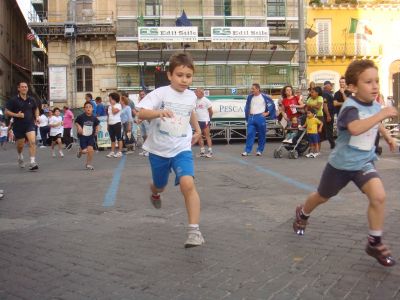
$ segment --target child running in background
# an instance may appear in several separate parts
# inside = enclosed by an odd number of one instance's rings
[[[385,192],[382,181],[374,165],[376,158],[374,142],[378,130],[389,145],[391,152],[395,150],[396,145],[395,141],[389,134],[381,123],[384,119],[397,116],[397,110],[393,107],[388,107],[381,109],[380,105],[374,100],[379,92],[379,84],[378,69],[372,60],[359,60],[353,62],[349,65],[345,75],[346,82],[355,95],[345,100],[338,117],[338,137],[336,141],[336,146],[329,156],[328,163],[323,172],[317,192],[310,194],[304,204],[297,207],[293,227],[296,234],[303,235],[309,216],[314,209],[335,195],[352,180],[357,186],[369,199],[368,213],[369,233],[367,238],[366,253],[374,258],[384,266],[393,266],[395,261],[386,245],[382,244],[382,235],[384,222]]]
[[[87,154],[86,169],[90,170],[94,170],[92,163],[93,156],[95,143],[95,138],[99,130],[99,125],[100,123],[97,117],[93,116],[93,106],[91,102],[86,102],[84,105],[84,112],[76,118],[75,123],[77,130],[78,137],[80,145],[80,149],[78,150],[77,157],[80,158],[82,154]]]
[[[56,108],[53,109],[53,115],[49,120],[50,132],[50,136],[52,141],[51,146],[52,153],[52,157],[56,157],[55,148],[55,144],[59,145],[58,146],[59,153],[60,157],[64,158],[64,155],[62,151],[62,143],[63,125],[62,118],[60,114],[60,109],[56,107]]]
[[[4,122],[0,122],[0,145],[1,149],[6,150],[6,146],[8,134],[8,130],[9,130],[7,126],[6,126]]]
[[[314,109],[309,109],[307,112],[307,116],[306,121],[304,126],[307,130],[307,134],[310,145],[310,153],[306,154],[305,156],[309,158],[315,158],[320,154],[319,151],[319,144],[320,140],[319,138],[319,134],[322,130],[323,124],[320,120],[315,117],[316,113]]]
[[[200,207],[200,199],[194,183],[194,166],[191,145],[195,144],[200,137],[201,132],[194,109],[196,105],[196,94],[188,89],[193,80],[194,66],[192,59],[187,53],[179,53],[171,56],[169,63],[169,70],[167,74],[171,84],[157,89],[147,95],[137,106],[139,113],[139,119],[150,121],[148,136],[142,148],[149,152],[149,157],[152,173],[152,179],[150,200],[155,208],[161,208],[161,200],[160,193],[164,191],[167,184],[170,171],[174,170],[176,176],[175,185],[179,185],[185,200],[189,223],[187,240],[184,244],[185,248],[199,246],[204,243],[204,239],[199,229]],[[192,137],[192,127],[195,131]]]

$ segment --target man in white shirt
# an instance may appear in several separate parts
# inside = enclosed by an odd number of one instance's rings
[[[261,156],[265,146],[266,138],[266,117],[269,116],[269,103],[273,103],[271,98],[266,95],[261,93],[260,89],[260,85],[258,83],[254,83],[251,89],[252,93],[247,97],[245,109],[245,115],[247,123],[247,132],[245,152],[242,153],[242,156],[247,156],[251,153],[255,139],[257,133],[258,135],[258,145],[256,155]]]
[[[196,101],[196,109],[195,109],[198,120],[198,122],[202,132],[202,136],[199,140],[200,152],[200,157],[206,157],[211,158],[213,153],[212,150],[212,141],[210,135],[210,121],[212,117],[213,112],[212,108],[212,104],[210,100],[204,96],[204,90],[198,87],[195,92],[197,98]],[[207,155],[205,150],[203,136],[205,137],[207,143],[208,149]]]

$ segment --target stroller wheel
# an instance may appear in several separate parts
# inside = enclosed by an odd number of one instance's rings
[[[275,149],[274,152],[274,158],[282,158],[282,153],[283,155],[282,150],[283,149]]]
[[[299,156],[299,154],[297,150],[291,150],[289,153],[289,157],[293,159],[297,159]]]

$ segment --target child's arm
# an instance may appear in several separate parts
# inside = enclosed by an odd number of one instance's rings
[[[195,131],[192,138],[192,145],[196,144],[201,136],[201,131],[196,114],[194,111],[192,111],[190,119],[190,123],[192,127]]]
[[[318,133],[321,133],[322,131],[323,126],[323,122],[320,122],[318,126]]]
[[[390,150],[390,151],[394,152],[396,148],[397,144],[396,145],[396,140],[390,135],[389,131],[385,128],[383,124],[380,124],[379,127],[379,131],[381,135],[382,135],[389,146]]]
[[[83,134],[83,130],[81,126],[79,125],[81,124],[79,124],[75,122],[75,123],[77,130],[78,134],[82,135]]]
[[[397,116],[397,111],[395,107],[385,107],[380,111],[376,114],[368,118],[363,119],[355,120],[351,122],[347,125],[347,129],[351,135],[357,136],[367,131],[386,118],[395,117]]]
[[[95,136],[97,136],[100,129],[100,125],[97,125],[95,129]]]
[[[174,114],[173,113],[172,111],[168,110],[154,110],[146,109],[142,108],[138,113],[138,118],[141,120],[150,120],[158,118],[164,119],[165,118],[172,118]]]

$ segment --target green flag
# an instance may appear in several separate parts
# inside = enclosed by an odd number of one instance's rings
[[[351,18],[351,22],[350,26],[349,33],[356,33],[357,31],[358,24],[358,22],[359,24],[358,19]]]
[[[139,17],[138,16],[137,21],[138,27],[143,27],[145,26],[143,14],[141,13]]]

